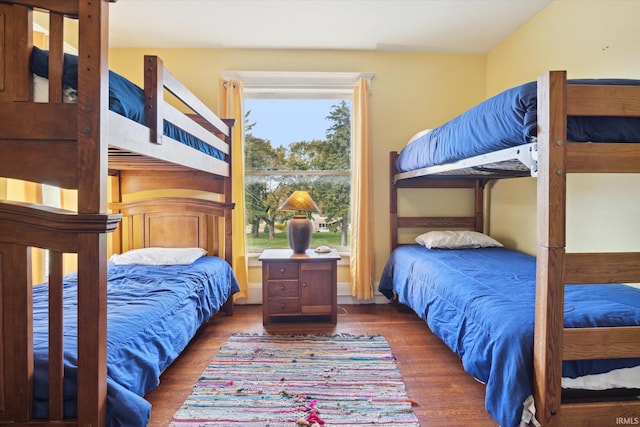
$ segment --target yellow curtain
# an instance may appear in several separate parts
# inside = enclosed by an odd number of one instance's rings
[[[352,212],[351,219],[350,264],[352,296],[358,299],[371,299],[373,295],[373,266],[372,225],[372,171],[371,150],[369,132],[369,93],[367,80],[361,77],[354,88],[353,111],[352,154],[351,199]]]
[[[245,215],[244,196],[244,143],[243,120],[242,86],[240,81],[220,79],[219,84],[219,115],[223,118],[232,118],[236,120],[232,137],[232,201],[236,203],[232,218],[233,222],[232,230],[233,242],[233,261],[232,266],[240,286],[240,292],[236,294],[234,298],[247,298],[248,276],[246,253]]]

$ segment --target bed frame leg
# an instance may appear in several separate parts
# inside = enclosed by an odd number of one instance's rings
[[[234,307],[233,297],[231,296],[225,303],[223,306],[223,309],[226,316],[231,316],[233,315]]]

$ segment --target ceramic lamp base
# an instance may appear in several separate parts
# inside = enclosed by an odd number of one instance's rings
[[[309,247],[310,247],[313,228],[312,223],[305,215],[297,215],[288,222],[287,232],[289,244],[295,255],[296,254],[304,254]]]

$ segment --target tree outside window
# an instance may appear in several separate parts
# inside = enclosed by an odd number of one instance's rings
[[[334,247],[347,247],[349,243],[350,202],[351,136],[351,101],[336,99],[326,117],[329,124],[324,139],[292,141],[286,146],[273,146],[268,135],[254,135],[254,127],[261,117],[253,117],[249,104],[245,118],[245,195],[247,239],[248,250],[253,252],[260,251],[264,248],[288,247],[285,229],[287,220],[293,215],[277,209],[294,190],[307,190],[322,212],[309,217],[315,225],[311,246],[326,245]]]

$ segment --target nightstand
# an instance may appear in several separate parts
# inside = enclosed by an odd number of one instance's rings
[[[262,261],[263,313],[263,324],[269,323],[274,317],[309,316],[328,316],[334,324],[337,320],[337,261],[341,258],[335,249],[327,253],[318,253],[308,249],[305,255],[293,255],[292,249],[266,249],[258,259]]]

